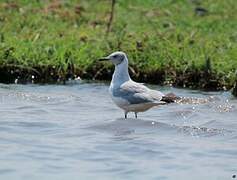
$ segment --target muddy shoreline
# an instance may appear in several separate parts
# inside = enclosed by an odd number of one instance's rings
[[[43,84],[65,84],[69,80],[79,79],[98,80],[110,80],[114,69],[108,68],[104,68],[100,69],[100,67],[96,66],[94,68],[83,70],[76,68],[69,67],[65,70],[59,70],[59,68],[55,66],[43,66],[39,67],[27,68],[19,66],[0,66],[0,83],[10,84],[13,83],[17,83],[24,84],[28,83]],[[188,70],[184,73],[185,72],[172,71],[174,72],[161,70],[147,72],[142,70],[139,71],[135,68],[130,68],[130,72],[132,79],[141,82],[162,85],[171,85],[175,87],[181,87],[209,91],[228,90],[232,90],[233,95],[237,96],[237,88],[236,84],[229,84],[223,83],[222,78],[211,72],[203,70],[204,71],[194,71]]]

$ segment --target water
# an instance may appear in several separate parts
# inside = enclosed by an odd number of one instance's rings
[[[190,179],[194,180],[207,179],[234,179],[233,175],[237,174],[237,100],[227,92],[204,92],[155,86],[151,88],[160,89],[164,92],[173,92],[181,96],[199,98],[177,104],[154,108],[144,113],[138,114],[138,119],[134,119],[134,114],[129,114],[129,120],[123,120],[123,112],[113,104],[108,94],[108,85],[99,83],[89,84],[84,83],[64,86],[54,85],[6,85],[0,84],[0,179],[17,180],[25,179],[38,180],[43,180],[110,179]]]

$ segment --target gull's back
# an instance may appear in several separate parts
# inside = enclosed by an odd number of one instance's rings
[[[132,111],[137,112],[144,111],[156,105],[163,104],[165,103],[161,101],[161,100],[164,95],[164,94],[158,91],[149,89],[149,88],[140,83],[137,83],[131,80],[125,82],[118,86],[113,87],[113,84],[110,88],[110,91],[113,101],[120,107],[126,110],[127,111]]]

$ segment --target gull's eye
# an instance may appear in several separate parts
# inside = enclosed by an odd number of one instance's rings
[[[119,55],[114,55],[113,58],[117,58],[118,56]]]

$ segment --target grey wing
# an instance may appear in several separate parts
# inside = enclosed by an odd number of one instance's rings
[[[131,104],[136,104],[153,102],[155,103],[159,102],[162,98],[163,94],[158,91],[152,90],[151,90],[142,84],[131,81],[128,81],[120,86],[120,88],[114,91],[113,95],[124,99],[128,101]]]
[[[150,90],[149,92],[149,96],[154,100],[152,101],[161,101],[163,96],[165,95],[159,91],[154,90]]]

